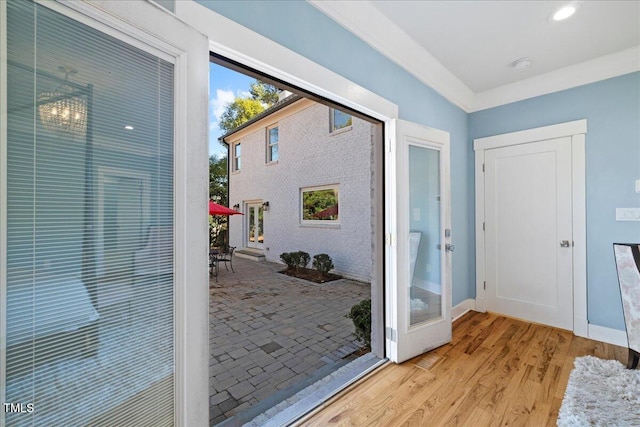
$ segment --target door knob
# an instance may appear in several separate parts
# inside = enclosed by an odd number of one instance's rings
[[[569,241],[567,240],[564,240],[560,241],[560,246],[563,247],[569,247],[571,246]]]
[[[445,244],[445,251],[448,251],[453,252],[455,248],[456,247],[452,244],[447,244],[449,243]]]

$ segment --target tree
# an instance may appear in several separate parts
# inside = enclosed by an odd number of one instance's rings
[[[228,180],[227,167],[227,157],[222,155],[219,159],[215,154],[209,157],[209,189],[210,199],[219,204],[226,206],[228,202],[228,189],[227,184]]]
[[[265,110],[265,108],[262,103],[258,100],[250,98],[236,98],[234,101],[226,105],[218,126],[225,133],[241,125]]]
[[[270,85],[257,80],[250,85],[250,96],[237,98],[232,102],[226,105],[220,119],[218,126],[225,133],[243,124],[273,105],[277,102],[278,98],[279,89]]]
[[[256,82],[250,84],[250,93],[253,99],[256,99],[260,101],[264,104],[270,107],[278,101],[278,97],[280,90],[274,86],[264,83],[258,80],[254,81]]]
[[[222,205],[227,206],[228,202],[228,190],[227,157],[223,156],[219,158],[215,155],[209,157],[209,196],[212,201]],[[209,217],[210,243],[215,246],[224,246],[226,242],[225,238],[228,227],[227,216],[213,215]]]

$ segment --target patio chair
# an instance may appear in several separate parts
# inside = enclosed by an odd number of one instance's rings
[[[614,252],[624,316],[629,351],[628,355],[627,368],[633,369],[637,367],[640,357],[640,244],[622,244],[614,243]]]
[[[227,271],[229,270],[227,263],[228,263],[231,268],[232,272],[236,273],[233,267],[232,261],[235,248],[235,247],[228,246],[225,251],[219,254],[218,255],[218,262],[223,262]]]
[[[210,249],[209,256],[209,273],[210,277],[214,277],[216,278],[216,282],[218,281],[219,263],[219,257],[221,255],[217,253],[211,250]]]

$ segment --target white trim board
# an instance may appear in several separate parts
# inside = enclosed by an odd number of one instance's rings
[[[476,310],[483,312],[486,310],[485,286],[485,238],[483,228],[485,220],[485,208],[484,201],[485,193],[484,174],[483,170],[485,155],[485,150],[569,136],[572,140],[572,215],[574,248],[573,263],[573,331],[576,336],[588,337],[589,331],[587,320],[586,242],[586,202],[585,143],[585,135],[587,131],[587,119],[574,121],[487,137],[474,140],[475,161],[476,239]]]
[[[397,105],[328,69],[289,49],[193,1],[176,2],[176,15],[181,19],[204,34],[209,38],[210,50],[227,58],[311,92],[364,113],[379,120],[384,121],[398,117],[398,109]]]
[[[470,311],[475,311],[475,299],[466,299],[461,302],[452,308],[451,314],[452,318],[452,322],[454,322],[460,318],[465,314]]]
[[[588,334],[587,338],[594,340],[611,344],[623,347],[628,347],[628,342],[626,332],[627,331],[614,329],[596,325],[590,324],[588,326]]]
[[[306,0],[312,5],[395,63],[443,96],[452,103],[469,113],[587,84],[640,70],[640,46],[607,55],[527,79],[482,92],[475,93],[446,68],[425,49],[379,11],[368,1],[338,1]]]

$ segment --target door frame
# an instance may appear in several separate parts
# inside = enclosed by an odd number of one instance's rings
[[[575,335],[588,338],[586,259],[586,181],[585,158],[585,136],[587,132],[587,119],[573,121],[481,138],[474,139],[475,163],[475,203],[476,255],[476,311],[486,312],[486,296],[485,285],[486,279],[485,264],[486,260],[484,227],[485,217],[485,189],[484,170],[485,150],[523,144],[564,137],[571,137],[572,159],[572,225],[573,243],[573,331]]]
[[[251,248],[257,250],[264,250],[264,245],[261,247],[257,246],[260,244],[256,241],[254,246],[249,246],[250,230],[249,222],[250,216],[249,210],[253,206],[260,208],[263,201],[255,199],[257,200],[243,201],[245,217],[243,223],[243,239],[244,237],[243,245],[244,247]],[[263,216],[263,235],[264,233],[264,214]]]
[[[409,257],[408,236],[410,229],[409,213],[403,208],[409,205],[409,176],[408,171],[409,145],[438,150],[440,154],[440,195],[444,195],[444,200],[440,205],[440,243],[444,245],[451,242],[451,236],[446,234],[445,229],[451,230],[450,144],[450,136],[448,132],[400,120],[394,120],[391,124],[391,135],[395,138],[389,140],[385,162],[385,173],[387,177],[385,192],[387,196],[385,226],[387,244],[385,254],[387,267],[385,287],[385,332],[387,356],[393,362],[400,363],[416,355],[410,356],[411,334],[426,332],[425,328],[430,328],[428,338],[432,340],[451,339],[452,321],[452,253],[442,248],[440,261],[442,274],[441,317],[422,324],[410,326],[409,311],[399,312],[400,308],[406,308],[409,287],[412,285],[407,282],[407,272],[403,266],[408,266]],[[422,346],[423,353],[443,344],[439,342],[434,345]],[[442,327],[443,323],[449,329],[445,332]]]
[[[374,145],[374,163],[382,169],[388,153],[384,152],[395,138],[394,133],[395,125],[393,119],[399,118],[399,106],[393,102],[319,64],[236,22],[193,1],[175,2],[175,15],[209,38],[209,50],[241,65],[265,74],[330,101],[338,103],[381,121],[384,128],[375,131],[380,133],[380,139],[384,141],[384,148]],[[376,288],[372,293],[372,321],[381,332],[372,336],[372,352],[379,357],[386,357],[385,340],[386,330],[383,287],[388,285],[385,281],[386,270],[390,268],[385,262],[384,253],[390,249],[385,233],[383,216],[385,203],[391,203],[384,191],[385,183],[390,177],[385,173],[376,173],[377,192],[373,205],[377,207],[374,213],[375,228],[373,232],[373,238],[376,249],[374,267],[372,273],[372,284],[376,282]]]
[[[151,178],[148,173],[127,170],[123,168],[97,165],[97,172],[96,225],[95,231],[97,248],[96,253],[96,269],[99,275],[104,274],[105,268],[105,247],[104,224],[104,208],[105,186],[108,179],[114,177],[121,177],[137,179],[141,181],[143,186],[142,203],[142,220],[144,226],[148,225],[150,213],[150,186]]]

